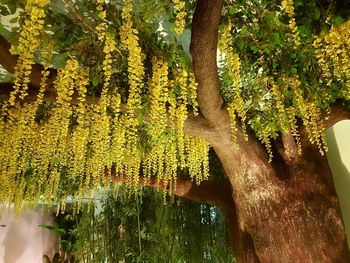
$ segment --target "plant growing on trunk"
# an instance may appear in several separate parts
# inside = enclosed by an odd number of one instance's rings
[[[14,202],[18,208],[25,202],[35,203],[41,198],[63,202],[68,194],[79,200],[84,195],[93,195],[98,186],[108,186],[112,181],[158,188],[179,196],[221,207],[230,225],[232,244],[239,262],[348,262],[350,257],[332,177],[324,154],[327,148],[323,130],[339,121],[350,117],[347,105],[350,96],[349,55],[350,23],[346,19],[350,6],[332,1],[257,1],[253,0],[231,1],[216,0],[180,1],[68,1],[28,0],[25,5],[20,1],[1,4],[3,14],[22,6],[21,27],[10,32],[2,25],[2,34],[12,42],[12,46],[1,36],[0,60],[5,69],[14,74],[13,83],[2,84],[0,90],[2,97],[0,129],[0,170],[2,181],[0,199],[2,203]],[[226,179],[212,181],[210,155],[218,155]]]

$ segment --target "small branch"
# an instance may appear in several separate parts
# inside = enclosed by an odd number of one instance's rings
[[[87,29],[94,33],[94,34],[99,35],[99,32],[84,20],[80,15],[74,6],[70,1],[71,0],[63,0],[65,4],[71,11],[79,22]]]
[[[219,78],[218,74],[217,61],[218,26],[220,21],[223,4],[224,0],[198,0],[196,8],[193,17],[191,43],[190,49],[193,61],[193,66],[196,79],[198,86],[197,96],[200,109],[203,114],[208,121],[214,124],[219,124],[222,120],[222,115],[223,100],[220,94]]]
[[[283,158],[287,161],[291,162],[297,158],[298,156],[298,148],[293,136],[291,132],[287,132],[282,134],[281,137],[283,144],[284,149],[282,153],[281,154]]]
[[[329,128],[334,125],[338,122],[344,120],[350,120],[350,109],[342,105],[341,101],[336,101],[335,103],[331,105],[331,109],[329,116],[326,116],[324,122],[325,128]]]

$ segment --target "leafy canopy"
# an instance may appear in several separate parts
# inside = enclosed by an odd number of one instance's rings
[[[108,175],[124,176],[130,184],[137,184],[139,176],[156,178],[164,183],[166,188],[173,189],[180,170],[198,183],[209,178],[208,144],[205,140],[183,133],[187,117],[200,115],[196,97],[197,86],[189,52],[191,21],[195,7],[195,1],[170,0],[159,1],[105,0],[35,0],[21,1],[3,0],[0,6],[2,16],[0,33],[12,43],[11,53],[19,55],[12,80],[14,88],[7,100],[2,101],[0,127],[0,172],[1,176],[0,197],[2,203],[14,202],[19,206],[25,201],[36,203],[40,198],[49,201],[65,200],[68,194],[78,199],[93,192],[100,185],[109,185]],[[301,152],[297,121],[301,119],[306,128],[310,141],[318,146],[321,153],[327,150],[321,115],[336,99],[350,100],[350,65],[349,61],[350,33],[349,9],[333,1],[303,1],[227,0],[224,7],[219,33],[219,56],[218,60],[221,91],[231,118],[232,136],[234,141],[239,126],[246,132],[248,125],[264,145],[272,159],[271,141],[282,132],[291,131]],[[33,87],[29,75],[34,63],[43,65],[41,87]],[[44,98],[51,89],[58,93],[54,101],[49,102]],[[38,90],[34,100],[27,93],[34,89]]]

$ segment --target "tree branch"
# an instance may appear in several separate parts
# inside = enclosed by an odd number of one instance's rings
[[[285,161],[289,162],[290,163],[294,161],[299,156],[298,153],[298,148],[294,138],[290,130],[287,132],[282,134],[281,137],[283,145],[283,151],[281,152],[280,153]]]
[[[92,32],[96,35],[99,35],[99,32],[95,29],[82,18],[76,9],[70,1],[71,0],[63,0],[65,4],[71,11],[79,22],[87,29]]]
[[[342,105],[341,101],[336,101],[335,103],[331,105],[331,109],[330,114],[324,121],[325,128],[329,128],[334,125],[338,122],[344,120],[350,120],[350,109]]]
[[[192,56],[194,72],[198,86],[197,96],[200,109],[203,115],[207,118],[209,122],[221,124],[222,118],[222,114],[223,100],[220,94],[219,81],[217,63],[218,26],[220,21],[223,4],[223,0],[198,0],[196,8],[193,16],[192,27],[192,32],[190,50]]]
[[[211,180],[202,182],[198,186],[196,183],[189,180],[180,179],[176,179],[175,183],[176,185],[176,190],[171,190],[165,186],[163,182],[157,182],[157,178],[149,178],[140,177],[137,185],[143,186],[150,187],[162,190],[175,195],[181,197],[188,199],[195,202],[206,203],[226,210],[226,206],[232,204],[229,202],[233,202],[232,197],[232,191],[230,185],[227,178],[222,179],[221,181],[217,181]],[[112,172],[112,181],[116,183],[129,183],[130,179],[120,176],[116,175],[114,170]]]

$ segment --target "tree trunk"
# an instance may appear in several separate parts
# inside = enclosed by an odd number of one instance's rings
[[[236,215],[233,209],[226,209],[227,218],[230,225],[231,240],[238,243],[233,244],[238,262],[259,262],[263,263],[308,262],[322,263],[331,262],[350,262],[350,256],[348,248],[337,196],[335,190],[331,173],[326,158],[321,156],[315,148],[310,145],[303,146],[303,156],[288,162],[277,156],[272,164],[268,163],[266,156],[260,147],[256,147],[252,144],[248,153],[244,148],[239,151],[241,155],[237,157],[237,149],[228,145],[216,145],[214,148],[222,162],[233,189],[233,197],[236,208]]]

